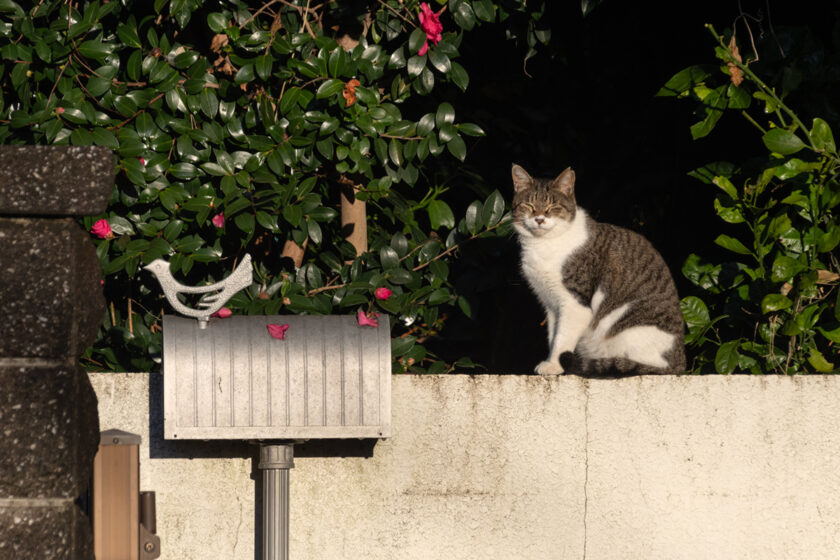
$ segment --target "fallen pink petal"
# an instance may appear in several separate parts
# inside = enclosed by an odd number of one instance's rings
[[[108,239],[113,238],[113,234],[110,225],[106,219],[100,219],[94,223],[91,229],[91,233],[102,239]]]
[[[211,223],[217,228],[221,228],[224,227],[225,222],[225,218],[224,213],[220,213],[216,215],[211,219]]]
[[[227,307],[223,307],[216,312],[212,314],[211,313],[211,317],[222,318],[226,318],[231,316],[232,315],[232,311]]]
[[[144,158],[140,157],[138,157],[138,158],[142,165],[146,166],[146,162]]]
[[[283,340],[287,331],[289,328],[289,324],[268,324],[267,327],[268,332],[272,338]]]
[[[365,326],[378,327],[378,323],[377,316],[378,318],[378,313],[365,314],[364,310],[359,310],[357,317],[358,323],[361,326]]]
[[[379,300],[387,300],[392,295],[392,291],[385,287],[380,287],[375,290],[374,293],[375,298]]]

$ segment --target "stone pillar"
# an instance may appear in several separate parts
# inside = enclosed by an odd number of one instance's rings
[[[85,372],[77,365],[80,354],[93,342],[105,310],[99,262],[90,235],[79,226],[75,217],[104,212],[114,185],[114,156],[102,147],[0,146],[0,559],[93,559],[92,525],[75,501],[87,491],[99,438],[97,400]]]

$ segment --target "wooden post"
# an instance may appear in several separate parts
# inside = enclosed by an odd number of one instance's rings
[[[366,203],[356,197],[360,187],[344,176],[340,176],[339,183],[341,187],[341,217],[342,233],[347,241],[355,247],[357,257],[368,250],[367,239]]]
[[[93,488],[93,514],[94,552],[97,560],[138,560],[140,556],[139,535],[140,530],[139,483],[139,450],[140,436],[117,430],[110,430],[102,433],[99,450],[94,461]]]

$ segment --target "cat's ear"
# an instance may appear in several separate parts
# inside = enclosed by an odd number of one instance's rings
[[[512,164],[512,175],[514,190],[517,193],[529,188],[532,187],[533,180],[526,170],[517,164]]]
[[[571,196],[574,194],[575,174],[571,167],[567,167],[562,173],[555,178],[551,185],[552,188],[559,191],[566,196]]]

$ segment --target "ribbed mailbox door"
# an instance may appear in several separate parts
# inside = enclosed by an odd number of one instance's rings
[[[360,326],[355,316],[234,316],[223,319],[211,319],[204,329],[193,319],[165,315],[163,325],[164,347],[164,430],[166,439],[268,439],[285,440],[331,438],[381,438],[391,436],[391,370],[390,331],[387,317],[380,315],[378,327]],[[268,324],[289,324],[283,340],[272,338],[267,329]]]

